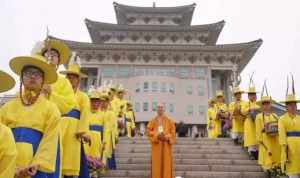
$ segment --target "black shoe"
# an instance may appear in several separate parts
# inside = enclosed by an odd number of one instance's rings
[[[239,143],[238,138],[234,139],[233,140],[235,145],[238,145]]]
[[[255,160],[259,160],[258,159],[259,152],[257,151],[254,152]]]
[[[252,151],[250,152],[249,153],[250,160],[256,160],[255,154],[256,153]]]

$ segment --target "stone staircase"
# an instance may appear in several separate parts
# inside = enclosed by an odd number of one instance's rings
[[[260,166],[257,165],[256,161],[250,160],[245,150],[239,146],[235,146],[232,141],[228,138],[211,139],[203,138],[194,139],[192,138],[177,138],[177,142],[173,149],[173,157],[175,164],[175,175],[185,178],[262,178],[266,177]],[[150,172],[150,146],[148,140],[145,138],[134,138],[130,139],[126,138],[120,138],[119,143],[117,146],[116,154],[117,162],[117,170],[112,170],[107,172],[104,178],[149,178]]]

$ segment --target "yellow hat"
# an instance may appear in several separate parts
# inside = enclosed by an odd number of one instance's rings
[[[59,72],[62,74],[66,74],[64,75],[69,74],[73,74],[77,75],[82,78],[86,78],[88,77],[87,75],[82,73],[80,70],[80,66],[77,64],[71,64],[69,65],[67,70]]]
[[[224,97],[224,92],[221,90],[217,90],[216,93],[216,97]]]
[[[212,104],[216,102],[217,101],[213,98],[212,98],[208,100],[208,104]]]
[[[261,106],[263,102],[264,103],[265,102],[276,103],[276,101],[275,101],[270,97],[272,96],[261,96],[261,100],[257,101],[256,103]]]
[[[88,96],[89,96],[90,99],[100,99],[100,93],[98,91],[94,90],[95,91],[91,91]]]
[[[104,93],[100,93],[100,95],[101,99],[105,100],[109,100],[109,96],[107,92],[102,92]]]
[[[15,85],[15,80],[8,74],[6,72],[0,71],[0,79],[1,83],[0,88],[0,92],[4,92],[9,90],[13,88]]]
[[[255,94],[259,92],[257,92],[255,87],[249,87],[247,92],[245,93],[251,94]]]
[[[14,58],[10,60],[10,67],[17,75],[21,75],[21,73],[24,67],[29,66],[33,66],[38,68],[44,72],[44,83],[47,84],[51,84],[55,82],[56,82],[58,76],[54,67],[47,63],[45,58],[43,56],[39,55],[33,55],[29,56],[19,56]]]
[[[234,87],[233,89],[233,93],[234,95],[240,93],[244,93],[244,91],[239,88],[241,87]]]
[[[281,101],[280,103],[300,103],[300,100],[296,99],[296,98],[295,94],[288,94],[286,97],[285,101]]]
[[[46,40],[44,46],[42,50],[41,48],[41,54],[43,54],[48,48],[57,50],[59,54],[60,58],[59,65],[68,63],[69,60],[71,56],[71,52],[68,46],[60,40],[50,39],[51,40]]]

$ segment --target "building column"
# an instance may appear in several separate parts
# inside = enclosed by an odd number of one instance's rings
[[[103,81],[102,80],[102,74],[101,69],[99,66],[97,69],[97,79],[96,84],[97,86],[95,87],[100,87]]]
[[[208,67],[207,75],[208,77],[208,99],[213,97],[214,95],[213,96],[212,85],[212,72],[210,67]]]

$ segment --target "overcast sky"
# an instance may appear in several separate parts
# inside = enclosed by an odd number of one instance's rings
[[[299,60],[300,34],[300,0],[193,0],[156,0],[156,6],[177,6],[195,3],[197,4],[194,13],[192,23],[194,25],[212,23],[222,20],[226,22],[225,26],[219,37],[218,44],[222,44],[246,42],[262,38],[264,42],[263,44],[242,73],[242,87],[247,89],[250,73],[255,72],[254,78],[256,86],[260,91],[264,79],[268,78],[268,86],[274,99],[280,100],[284,99],[286,87],[286,77],[288,73],[293,73],[295,77],[296,91],[300,99],[300,64]],[[54,0],[0,0],[0,20],[1,24],[0,43],[0,69],[10,72],[8,65],[9,59],[15,56],[29,54],[34,43],[45,38],[47,24],[50,30],[50,34],[56,37],[78,41],[90,42],[90,38],[84,22],[85,18],[103,22],[116,23],[116,17],[113,6],[113,1],[109,0],[74,0],[70,1]],[[147,0],[118,0],[119,3],[138,6],[152,6],[153,1]]]

